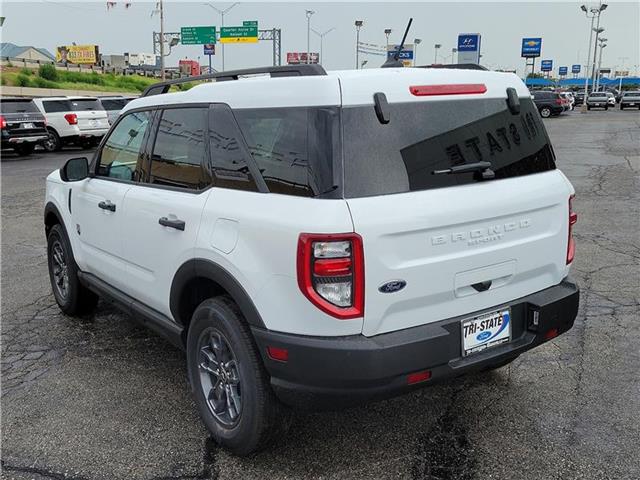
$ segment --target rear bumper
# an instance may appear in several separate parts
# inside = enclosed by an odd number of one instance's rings
[[[579,289],[569,277],[558,285],[510,302],[513,341],[466,357],[461,356],[461,320],[469,318],[473,313],[417,327],[370,337],[360,335],[341,337],[312,337],[279,333],[257,328],[251,329],[270,376],[273,389],[282,401],[291,405],[306,408],[316,408],[349,406],[364,401],[397,395],[438,381],[501,364],[547,341],[545,335],[552,330],[556,335],[566,332],[572,327],[578,311]],[[431,379],[415,385],[407,385],[407,374],[424,370],[431,370]],[[271,359],[267,354],[268,346],[288,349],[287,363]],[[497,310],[508,305],[497,305],[486,311]],[[533,325],[534,317],[538,318],[538,325]]]
[[[31,143],[42,142],[47,139],[47,134],[31,134],[29,135],[19,135],[3,137],[2,140],[2,146],[13,146],[25,143]]]

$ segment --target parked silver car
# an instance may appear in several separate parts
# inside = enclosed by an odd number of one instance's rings
[[[107,112],[109,123],[111,125],[115,122],[118,117],[120,112],[124,107],[128,103],[136,97],[114,96],[105,96],[99,98],[100,101],[103,107]]]

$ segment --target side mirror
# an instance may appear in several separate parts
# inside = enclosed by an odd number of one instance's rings
[[[89,176],[89,165],[87,157],[80,157],[78,158],[73,158],[68,160],[60,170],[60,177],[65,182],[73,182],[83,180]]]

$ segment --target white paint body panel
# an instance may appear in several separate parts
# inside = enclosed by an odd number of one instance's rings
[[[363,334],[368,336],[425,324],[485,309],[508,302],[557,284],[568,274],[566,259],[568,236],[568,199],[573,190],[559,170],[544,173],[482,183],[401,194],[348,200],[356,231],[363,237],[365,256],[365,319]],[[386,282],[400,279],[408,283],[404,290],[391,294],[380,293],[377,289]],[[483,292],[476,291],[471,284],[492,280],[492,288]]]
[[[53,128],[61,138],[81,135],[86,136],[96,136],[100,137],[106,134],[110,125],[108,119],[107,111],[75,111],[53,112],[46,112],[42,101],[70,100],[83,97],[49,97],[47,98],[35,98],[34,102],[45,117],[47,122],[47,126]],[[78,123],[75,125],[70,125],[64,117],[68,113],[73,113],[77,115]]]

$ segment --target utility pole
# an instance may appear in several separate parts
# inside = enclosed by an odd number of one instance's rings
[[[360,30],[364,23],[362,20],[357,20],[355,21],[356,33],[356,69],[359,69],[360,65],[359,64],[359,43],[360,45],[359,38]]]
[[[233,8],[239,4],[239,2],[235,2],[230,6],[226,9],[222,10],[210,4],[205,4],[216,11],[221,17],[221,28],[224,27],[224,18],[225,14],[229,12]],[[222,71],[226,70],[225,69],[225,45],[223,42],[221,45],[222,67]]]
[[[333,26],[332,28],[322,33],[312,28],[311,30],[317,35],[320,37],[320,56],[319,61],[318,63],[322,64],[324,58],[323,55],[323,40],[326,35],[336,29]]]
[[[161,76],[161,80],[165,81],[166,77],[165,76],[165,67],[164,44],[164,19],[163,4],[163,0],[159,0],[160,20],[160,53],[161,61],[160,59]]]
[[[311,16],[316,12],[311,10],[306,10],[307,26],[307,64],[310,64],[310,29],[311,31],[310,22]]]

